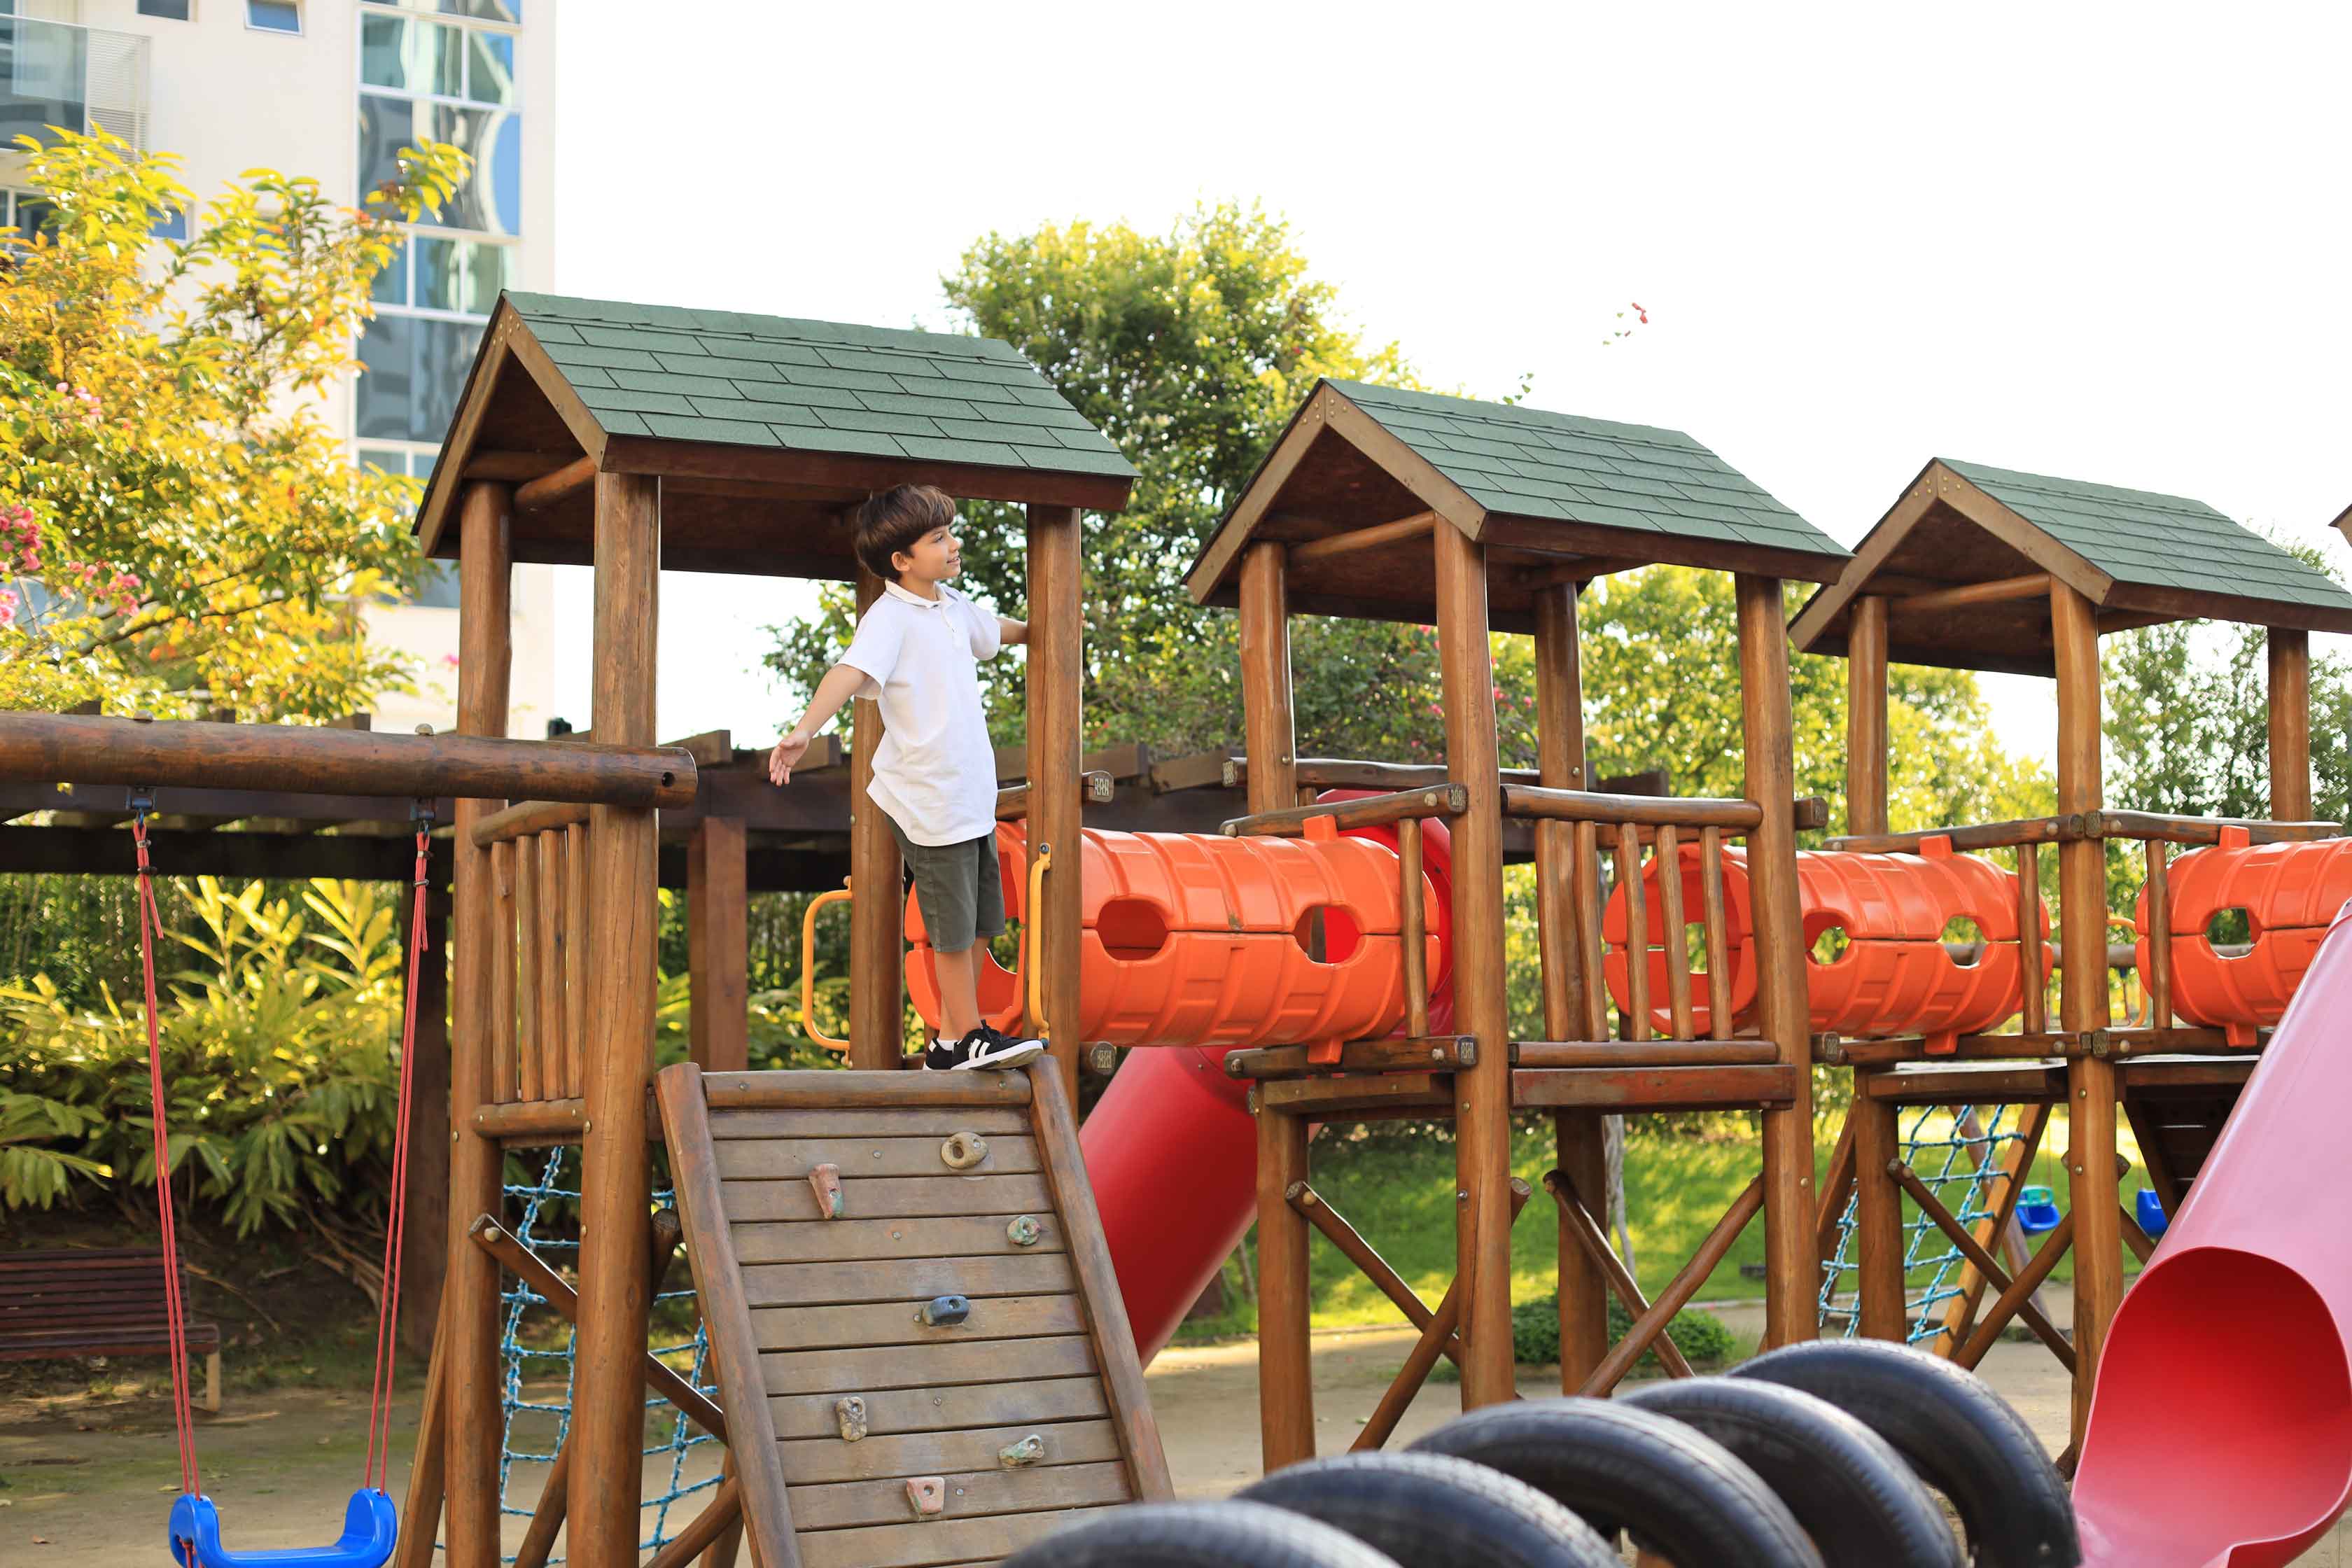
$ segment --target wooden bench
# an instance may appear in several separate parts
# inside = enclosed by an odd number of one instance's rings
[[[161,1248],[0,1251],[0,1362],[98,1355],[171,1353]],[[220,1330],[215,1323],[190,1321],[186,1325],[188,1352],[205,1354],[205,1408],[220,1410]]]

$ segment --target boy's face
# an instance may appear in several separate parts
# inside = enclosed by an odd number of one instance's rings
[[[961,521],[960,517],[922,535],[908,549],[895,552],[892,561],[902,584],[916,580],[935,583],[953,580],[961,574],[961,546],[955,525]]]

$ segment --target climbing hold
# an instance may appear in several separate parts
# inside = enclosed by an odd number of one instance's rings
[[[918,1518],[931,1518],[942,1513],[945,1504],[944,1478],[937,1477],[910,1478],[905,1485],[911,1510]]]
[[[960,1131],[948,1138],[941,1146],[940,1153],[944,1163],[951,1169],[963,1170],[977,1164],[987,1157],[988,1146],[985,1139],[977,1133]]]
[[[1034,1467],[1043,1461],[1045,1452],[1043,1436],[1033,1433],[999,1450],[998,1458],[1001,1468],[1011,1469]]]
[[[1034,1216],[1023,1214],[1011,1220],[1007,1227],[1008,1238],[1013,1246],[1025,1247],[1035,1245],[1043,1237],[1044,1227]]]
[[[841,1218],[845,1211],[844,1199],[838,1165],[832,1163],[822,1163],[810,1170],[807,1179],[815,1195],[819,1217],[825,1219]]]
[[[851,1395],[836,1400],[834,1407],[839,1434],[844,1441],[852,1443],[863,1440],[867,1435],[867,1414],[866,1403],[861,1396]]]
[[[964,1296],[950,1294],[937,1297],[922,1305],[916,1313],[916,1321],[924,1326],[934,1328],[957,1326],[966,1321],[970,1315],[971,1302]]]

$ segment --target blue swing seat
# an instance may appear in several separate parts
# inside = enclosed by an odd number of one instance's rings
[[[394,1550],[398,1526],[398,1511],[385,1492],[364,1487],[351,1496],[341,1536],[331,1546],[233,1552],[222,1544],[218,1511],[209,1497],[182,1494],[172,1508],[168,1525],[172,1553],[183,1568],[381,1568]],[[194,1543],[194,1560],[192,1563],[183,1542]]]

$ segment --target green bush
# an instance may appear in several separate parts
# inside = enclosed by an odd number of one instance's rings
[[[1555,1294],[1516,1303],[1513,1311],[1514,1358],[1522,1364],[1555,1364],[1559,1359],[1558,1305]],[[1685,1309],[1668,1325],[1667,1335],[1693,1365],[1713,1364],[1727,1359],[1737,1347],[1734,1335],[1719,1318],[1700,1309]],[[1613,1298],[1608,1307],[1608,1341],[1613,1346],[1631,1329],[1631,1317]],[[1661,1370],[1654,1352],[1645,1352],[1635,1370],[1653,1373]]]
[[[200,962],[161,976],[160,1058],[168,1095],[172,1173],[185,1176],[194,1200],[245,1236],[268,1224],[295,1224],[310,1205],[337,1204],[357,1185],[381,1186],[386,1173],[396,1106],[396,1039],[404,982],[394,889],[365,883],[315,879],[294,900],[268,898],[258,881],[232,895],[209,877],[178,890],[194,917],[194,931],[172,937]],[[0,1210],[50,1206],[88,1182],[151,1188],[155,1181],[147,1042],[142,1005],[102,985],[96,1006],[73,1006],[45,973],[0,991]],[[187,954],[158,952],[163,965]]]

